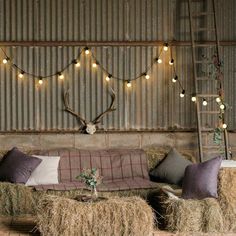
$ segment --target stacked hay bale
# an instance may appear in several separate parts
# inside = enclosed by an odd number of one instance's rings
[[[224,221],[225,231],[232,232],[236,232],[236,168],[222,168],[219,173],[219,183],[218,190],[219,198],[218,198],[224,217]]]
[[[173,232],[224,232],[224,224],[223,217],[220,206],[217,200],[213,198],[205,198],[207,199],[200,200],[170,199],[166,200],[164,204],[166,207],[165,211],[166,229]]]
[[[25,186],[22,184],[15,184],[3,182],[0,182],[0,203],[1,201],[0,208],[0,215],[14,216],[19,215],[31,214],[35,214],[35,202],[30,188]]]
[[[135,197],[121,198],[116,197],[101,201],[95,202],[81,202],[71,199],[54,196],[47,196],[40,201],[37,218],[38,227],[43,236],[51,235],[58,236],[88,235],[118,235],[138,235],[136,236],[145,235],[152,235],[153,231],[153,214],[152,210],[142,198]]]

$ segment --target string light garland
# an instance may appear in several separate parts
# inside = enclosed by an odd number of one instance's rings
[[[175,61],[172,54],[172,48],[169,43],[164,43],[160,50],[159,55],[156,56],[152,62],[146,69],[146,71],[135,77],[125,80],[123,78],[117,77],[108,72],[106,68],[100,63],[92,52],[87,46],[80,50],[76,58],[74,59],[58,72],[47,75],[44,76],[30,73],[24,70],[17,65],[13,63],[11,59],[1,47],[0,48],[4,55],[3,61],[2,59],[3,64],[9,64],[18,71],[18,78],[22,78],[26,76],[31,77],[38,79],[38,83],[41,85],[43,84],[43,80],[49,78],[56,76],[61,80],[64,80],[64,74],[62,73],[72,65],[76,67],[80,67],[80,58],[83,53],[86,55],[90,55],[93,61],[92,66],[95,70],[98,66],[106,75],[105,79],[108,83],[112,79],[123,80],[129,89],[132,85],[131,82],[140,78],[144,78],[148,81],[151,77],[149,73],[148,73],[155,64],[160,64],[163,62],[162,57],[162,53],[164,52],[166,53],[169,49],[170,53],[169,64],[172,68],[173,72],[172,82],[178,84],[180,89],[181,93],[179,94],[181,98],[183,98],[188,95],[183,87],[181,82],[178,77],[175,66]],[[219,91],[219,96],[215,100],[219,106],[221,114],[226,108],[223,99]],[[190,94],[192,102],[196,102],[198,96]],[[202,105],[205,106],[209,103],[204,97]],[[219,64],[217,63],[216,67],[218,70]]]

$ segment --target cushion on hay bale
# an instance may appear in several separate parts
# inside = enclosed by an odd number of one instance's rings
[[[47,196],[40,201],[37,217],[38,227],[43,236],[52,235],[57,236],[89,235],[133,235],[151,235],[153,231],[153,214],[152,210],[145,201],[137,197],[122,198],[116,197],[96,202],[81,202],[71,199],[53,196]]]
[[[222,209],[222,210],[224,217],[224,224],[226,231],[232,232],[236,232],[236,168],[221,168],[219,172],[219,176],[218,195],[219,195],[218,200]]]

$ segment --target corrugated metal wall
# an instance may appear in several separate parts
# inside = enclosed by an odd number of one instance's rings
[[[187,1],[161,0],[0,0],[0,41],[26,41],[30,40],[51,41],[81,40],[90,41],[151,40],[189,40],[189,28],[187,14]],[[72,107],[88,120],[92,119],[109,105],[110,101],[105,75],[101,70],[92,68],[92,56],[81,55],[81,68],[71,66],[65,72],[65,81],[59,81],[57,77],[48,78],[40,89],[36,84],[38,79],[31,78],[17,79],[17,71],[10,68],[6,65],[0,64],[0,131],[16,131],[39,130],[43,131],[62,130],[74,130],[78,127],[76,119],[65,112],[62,97],[64,89],[70,88],[70,100]],[[123,80],[113,80],[109,83],[114,89],[117,96],[116,103],[117,110],[103,118],[100,128],[106,130],[145,130],[170,129],[174,128],[187,129],[196,127],[194,108],[189,96],[183,99],[179,97],[180,88],[171,82],[173,72],[168,63],[170,56],[167,52],[163,57],[164,63],[160,65],[155,65],[150,72],[151,77],[148,81],[142,78],[132,82],[132,88],[128,90]],[[44,76],[59,71],[73,59],[77,56],[82,47],[5,47],[6,52],[19,67],[30,73]],[[128,47],[93,47],[92,51],[96,56],[99,62],[113,75],[126,80],[134,78],[146,70],[159,51],[160,47]],[[230,129],[236,129],[235,115],[236,110],[235,99],[235,66],[236,49],[232,47],[223,47],[226,95],[226,99],[232,108],[229,112]],[[189,95],[192,91],[191,47],[173,47],[173,54],[176,61],[176,70],[182,83]],[[235,9],[235,1],[231,0],[225,1],[220,0],[219,4],[224,3],[223,7],[219,8],[220,27],[222,31],[221,40],[236,40],[236,34],[234,30],[236,18]],[[5,55],[0,54],[0,59]]]

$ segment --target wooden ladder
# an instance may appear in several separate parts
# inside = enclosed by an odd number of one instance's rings
[[[215,0],[188,0],[189,17],[191,38],[192,57],[195,94],[192,95],[196,97],[197,128],[198,130],[199,156],[200,163],[203,161],[203,151],[209,147],[207,145],[203,146],[202,136],[205,131],[210,132],[214,131],[218,126],[218,130],[222,131],[221,139],[221,153],[225,156],[224,158],[229,159],[229,153],[227,129],[225,126],[225,108],[221,109],[225,106],[223,84],[223,74],[221,69],[220,52],[219,47],[220,49],[217,26],[215,7]],[[209,105],[206,106],[207,101]],[[206,125],[203,124],[204,121]],[[203,104],[204,101],[205,107]]]

